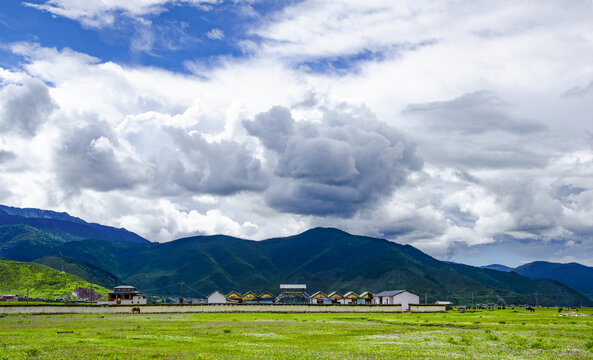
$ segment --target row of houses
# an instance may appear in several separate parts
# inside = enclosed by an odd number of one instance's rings
[[[281,295],[275,296],[271,293],[266,291],[258,295],[251,291],[241,294],[235,291],[225,295],[219,291],[214,292],[208,296],[207,302],[211,304],[241,303],[246,304],[266,303],[270,304],[275,303],[328,304],[349,304],[402,305],[402,311],[408,311],[410,304],[420,304],[420,296],[407,290],[401,290],[385,291],[375,294],[368,292],[357,294],[351,291],[344,294],[336,291],[327,294],[323,292],[319,291],[310,296],[305,293],[306,285],[280,285]]]
[[[280,289],[281,293],[277,296],[267,291],[257,294],[251,291],[241,294],[235,291],[225,295],[219,291],[215,291],[208,296],[207,300],[208,304],[225,304],[229,303],[256,304],[292,303],[297,304],[326,304],[397,305],[401,305],[404,312],[408,311],[410,304],[420,304],[420,296],[407,290],[401,290],[385,291],[375,294],[366,291],[360,294],[351,291],[344,294],[335,291],[328,294],[319,291],[310,296],[306,292],[306,284],[281,284]],[[137,305],[146,304],[146,297],[133,286],[118,286],[108,293],[108,298],[106,302],[98,302],[98,304],[121,305]]]

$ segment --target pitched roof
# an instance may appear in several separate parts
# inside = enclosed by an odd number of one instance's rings
[[[343,296],[339,292],[335,291],[329,294],[330,299],[331,298],[336,298],[334,297],[342,298]]]
[[[346,298],[358,298],[358,295],[355,293],[351,291],[347,293],[343,296]]]
[[[374,295],[378,297],[382,296],[386,297],[387,296],[394,296],[404,292],[408,290],[393,290],[391,291],[384,291]]]
[[[320,297],[327,298],[327,295],[324,293],[320,291],[319,291],[315,293],[310,297],[312,298],[316,298]]]
[[[269,292],[266,291],[262,293],[258,296],[260,297],[258,298],[269,297],[275,298],[275,296]]]
[[[216,290],[209,295],[207,296],[209,297],[215,294],[216,293],[221,294],[219,295],[226,296],[220,292],[221,291]]]
[[[372,298],[372,294],[370,292],[366,291],[367,292],[363,292],[362,295],[361,293],[359,297],[362,298]]]
[[[237,298],[241,298],[241,295],[234,291],[233,291],[227,295],[225,296],[228,298],[232,298],[230,297]]]
[[[249,291],[247,292],[240,297],[244,300],[252,299],[256,299],[258,297],[253,292]]]

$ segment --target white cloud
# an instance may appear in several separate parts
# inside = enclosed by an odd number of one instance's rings
[[[214,28],[207,32],[207,37],[213,40],[222,40],[224,37],[224,33],[222,30],[215,28]]]

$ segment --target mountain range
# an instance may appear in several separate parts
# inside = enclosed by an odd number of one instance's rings
[[[576,263],[555,263],[543,261],[534,261],[515,268],[508,267],[503,265],[493,264],[482,267],[502,271],[511,271],[531,279],[549,279],[557,281],[568,286],[574,290],[589,297],[593,297],[593,268]]]
[[[516,272],[501,271],[439,261],[411,246],[369,237],[353,235],[331,228],[316,228],[294,236],[257,241],[252,241],[221,235],[188,237],[164,243],[152,243],[124,229],[116,229],[97,224],[91,224],[63,213],[56,213],[43,210],[11,208],[7,212],[3,206],[0,210],[0,257],[14,260],[36,262],[73,273],[88,281],[108,287],[124,283],[136,286],[148,296],[179,296],[181,281],[187,297],[204,297],[216,289],[224,292],[271,291],[277,294],[280,283],[306,283],[310,293],[317,291],[363,292],[405,288],[420,295],[423,301],[449,300],[459,303],[535,304],[544,305],[593,305],[593,301],[558,281],[546,279],[531,279]]]

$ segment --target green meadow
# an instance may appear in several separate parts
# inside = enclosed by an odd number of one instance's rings
[[[538,309],[534,314],[520,308],[501,310],[487,310],[471,313],[401,314],[278,314],[274,313],[200,314],[70,315],[9,315],[0,317],[0,359],[339,359],[593,359],[593,317],[559,317],[556,309]],[[581,309],[579,313],[592,314],[593,309]]]

